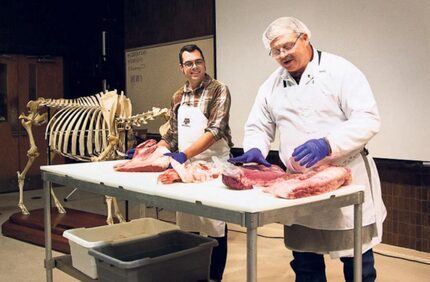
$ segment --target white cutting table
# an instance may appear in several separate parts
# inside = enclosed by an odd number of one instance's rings
[[[229,189],[218,179],[209,182],[188,184],[178,183],[167,185],[156,184],[159,173],[141,173],[117,172],[113,170],[113,165],[122,161],[108,161],[104,162],[98,162],[43,166],[41,168],[44,183],[45,247],[46,254],[45,263],[47,281],[52,281],[52,269],[56,267],[72,275],[73,271],[69,269],[61,262],[52,256],[51,231],[51,205],[50,188],[52,183],[73,187],[95,193],[131,200],[138,200],[147,205],[161,207],[171,210],[180,211],[237,224],[247,228],[247,281],[256,281],[257,277],[256,269],[257,257],[257,228],[266,224],[279,222],[294,223],[295,218],[309,213],[319,207],[330,208],[354,205],[354,281],[361,281],[361,257],[362,247],[361,236],[362,214],[362,204],[364,200],[364,187],[355,185],[344,186],[335,191],[315,196],[300,199],[290,200],[277,198],[258,189],[238,191]]]

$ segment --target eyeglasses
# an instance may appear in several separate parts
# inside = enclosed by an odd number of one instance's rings
[[[183,67],[184,66],[188,68],[192,68],[195,64],[196,66],[197,67],[202,66],[204,64],[204,60],[202,59],[198,59],[194,61],[187,61],[183,63]]]
[[[302,33],[301,33],[295,38],[297,39],[293,42],[289,42],[283,45],[282,47],[278,48],[272,48],[269,53],[270,56],[274,57],[278,57],[283,51],[286,52],[287,52],[293,49],[295,46],[300,37],[304,34]]]

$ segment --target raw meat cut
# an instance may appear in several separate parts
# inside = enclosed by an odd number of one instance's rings
[[[287,179],[280,178],[271,185],[262,189],[265,191],[281,198],[293,199],[316,195],[335,190],[341,186],[350,184],[352,180],[351,171],[347,168],[327,165],[323,165],[315,168],[303,174],[293,174],[294,177]]]
[[[170,157],[163,155],[170,152],[166,147],[157,147],[157,141],[153,139],[150,139],[137,146],[134,154],[132,159],[116,165],[114,167],[115,171],[128,172],[160,172],[165,170],[168,168],[170,161]]]
[[[218,177],[219,175],[219,171],[213,167],[211,163],[208,163],[203,161],[187,162],[184,164],[179,163],[172,158],[170,162],[173,169],[167,171],[162,174],[158,177],[158,183],[168,184],[176,182],[192,183],[209,181]]]
[[[173,169],[169,169],[167,170],[158,176],[157,181],[157,183],[162,184],[169,184],[177,182],[182,182],[182,181],[178,173]]]
[[[222,174],[222,182],[229,188],[237,190],[241,190],[252,189],[254,185],[265,186],[269,185],[275,180],[286,175],[285,171],[277,165],[273,165],[269,167],[266,167],[262,165],[245,165],[240,167],[231,165],[232,166],[224,166]]]

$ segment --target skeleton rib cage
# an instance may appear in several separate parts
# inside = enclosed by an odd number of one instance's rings
[[[54,100],[47,100],[42,105],[59,110],[51,118],[46,128],[45,134],[45,138],[49,139],[49,144],[52,150],[68,158],[83,161],[90,161],[91,158],[98,157],[108,146],[109,127],[107,122],[103,115],[101,106],[97,98],[101,96],[92,96],[88,97],[84,97],[72,100],[61,100],[57,102]],[[118,132],[111,132],[115,135],[118,135]],[[113,126],[113,130],[118,131]]]
[[[125,148],[123,137],[119,139],[120,134],[119,130],[128,130],[133,126],[139,126],[144,124],[158,116],[167,114],[167,109],[161,109],[153,107],[152,110],[131,117],[131,104],[122,93],[119,97],[115,90],[104,94],[99,94],[92,96],[69,100],[63,99],[43,99],[40,105],[57,110],[50,120],[46,128],[45,134],[45,138],[49,140],[49,145],[53,151],[68,158],[83,161],[114,159],[118,158],[117,151],[124,152]],[[99,158],[102,153],[109,147],[109,138],[118,137],[113,149],[112,147],[107,155]],[[116,99],[119,101],[105,103],[102,101]]]

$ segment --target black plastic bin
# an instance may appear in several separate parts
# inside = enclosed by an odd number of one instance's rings
[[[99,281],[118,281],[122,282],[129,281],[159,282],[174,281],[188,282],[195,281],[208,281],[209,277],[209,270],[212,248],[218,245],[217,241],[213,239],[178,230],[174,230],[160,233],[156,235],[139,239],[119,243],[115,243],[89,249],[89,254],[95,257]]]

